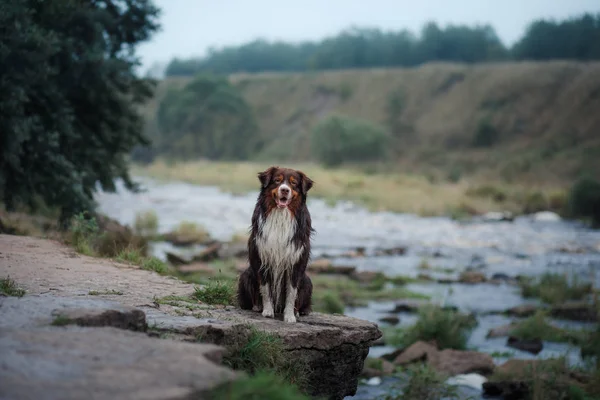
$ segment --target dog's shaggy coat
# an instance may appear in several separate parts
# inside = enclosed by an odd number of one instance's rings
[[[283,313],[284,322],[296,322],[296,315],[307,315],[311,310],[312,283],[306,273],[307,265],[310,257],[312,228],[310,214],[306,205],[307,193],[313,185],[313,181],[300,171],[284,168],[272,167],[258,175],[261,187],[252,218],[252,226],[248,246],[250,267],[240,275],[238,287],[238,300],[241,308],[261,311],[264,317],[274,317],[274,313]]]

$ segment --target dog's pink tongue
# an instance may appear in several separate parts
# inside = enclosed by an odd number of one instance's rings
[[[277,203],[278,208],[286,208],[287,206],[287,199],[284,201],[280,200],[282,199],[277,199],[276,203]]]

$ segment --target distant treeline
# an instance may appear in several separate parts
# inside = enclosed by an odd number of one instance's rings
[[[491,26],[449,26],[443,29],[435,23],[427,23],[419,36],[405,30],[394,32],[384,32],[378,29],[367,29],[353,28],[319,42],[308,42],[297,44],[256,40],[243,45],[212,49],[206,58],[172,59],[166,70],[166,76],[188,76],[201,72],[224,73],[272,71],[295,71],[402,66],[409,67],[432,61],[461,62],[470,63],[491,61],[568,59],[575,60],[600,60],[600,15],[586,14],[580,17],[562,21],[540,20],[532,22],[522,38],[511,48],[504,45]]]

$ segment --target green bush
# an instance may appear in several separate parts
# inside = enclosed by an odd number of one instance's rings
[[[197,77],[181,89],[171,89],[165,96],[159,106],[156,117],[159,130],[159,137],[155,139],[156,148],[169,157],[182,158],[191,158],[204,157],[210,159],[222,159],[237,160],[246,159],[261,148],[258,138],[258,127],[252,109],[234,86],[225,78],[206,74]]]
[[[495,126],[491,122],[489,118],[483,118],[479,123],[475,132],[473,139],[473,147],[490,147],[498,141],[499,137],[499,133]]]
[[[576,217],[589,218],[591,221],[594,227],[600,227],[600,181],[588,177],[584,177],[575,182],[570,191],[568,203],[569,210],[572,216]]]
[[[94,246],[99,234],[99,228],[97,223],[95,217],[92,217],[87,213],[82,212],[72,217],[72,218],[69,228],[69,233],[68,237],[70,242],[77,252],[86,255],[92,256],[96,254]]]
[[[357,120],[342,116],[334,115],[316,125],[312,133],[312,147],[319,161],[328,166],[338,166],[345,162],[359,162],[379,160],[385,158],[389,139],[387,134],[382,128],[367,121]]]

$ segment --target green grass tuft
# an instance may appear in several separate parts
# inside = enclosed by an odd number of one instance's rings
[[[146,257],[142,260],[141,265],[142,268],[146,270],[154,271],[160,274],[164,274],[168,272],[168,267],[163,261],[153,256],[151,257]]]
[[[456,387],[445,383],[446,377],[439,374],[426,364],[412,365],[405,370],[408,374],[408,381],[401,391],[396,390],[388,394],[384,400],[423,400],[458,399],[460,398]]]
[[[313,307],[315,311],[331,314],[343,314],[345,308],[341,298],[336,292],[326,292],[321,295],[318,295],[312,298],[314,303]]]
[[[470,333],[475,327],[477,323],[476,319],[469,315],[462,314],[451,310],[445,310],[439,307],[430,305],[427,305],[420,308],[418,321],[411,327],[392,330],[388,332],[389,339],[404,346],[408,346],[418,341],[435,341],[439,349],[444,349],[448,348],[461,350],[466,348],[467,341]]]
[[[94,242],[99,238],[99,228],[95,218],[93,217],[88,217],[87,214],[82,212],[74,216],[71,221],[69,228],[68,240],[77,252],[89,256],[96,256],[97,254],[94,247]]]
[[[112,290],[94,291],[93,290],[88,292],[88,295],[96,296],[105,295],[123,295],[123,292],[116,290],[110,289]]]
[[[137,213],[135,217],[134,226],[135,233],[141,236],[148,237],[156,237],[158,233],[158,216],[154,210],[148,210],[148,211]]]
[[[59,315],[55,317],[51,324],[53,326],[64,326],[68,325],[72,323],[72,320],[67,317],[63,315]]]
[[[374,370],[382,371],[383,369],[383,360],[379,358],[369,357],[367,357],[364,362],[364,367],[367,368],[376,369]]]
[[[301,393],[297,386],[289,383],[276,374],[270,371],[258,371],[254,375],[235,380],[221,385],[208,394],[208,398],[212,400],[220,400],[224,399],[231,400],[309,400],[309,397]]]
[[[491,357],[498,358],[510,358],[514,357],[515,353],[514,351],[495,351],[489,354]]]
[[[204,303],[209,304],[232,305],[236,305],[236,291],[234,283],[229,280],[213,279],[209,279],[208,283],[202,287],[196,287],[193,296],[196,299]]]
[[[16,297],[22,297],[25,295],[26,291],[18,286],[15,281],[9,277],[0,279],[0,295]]]
[[[142,269],[156,272],[160,274],[164,274],[168,272],[168,268],[166,264],[162,261],[154,256],[148,257],[144,256],[141,250],[137,248],[128,247],[119,252],[116,258],[117,261],[129,264],[137,265],[141,267]]]
[[[575,277],[570,281],[565,275],[553,273],[545,273],[538,280],[525,279],[520,282],[521,289],[523,297],[529,298],[532,297],[539,298],[546,303],[553,304],[559,304],[571,300],[580,300],[592,292],[592,287],[591,283],[579,283]]]
[[[522,321],[512,330],[511,334],[516,337],[523,340],[531,340],[538,339],[551,342],[564,342],[576,344],[579,344],[583,342],[586,336],[584,332],[575,331],[564,329],[551,325],[546,318],[546,314],[542,311],[538,311],[536,314]]]
[[[143,261],[144,257],[139,249],[133,248],[127,248],[120,251],[117,256],[116,259],[121,262],[126,263],[137,265],[141,265],[142,261]]]
[[[295,385],[302,388],[306,388],[309,369],[302,359],[297,357],[290,357],[284,347],[282,339],[276,335],[261,331],[250,325],[248,337],[245,341],[236,345],[229,347],[227,353],[223,359],[223,364],[235,370],[242,370],[250,374],[255,374],[261,371],[266,371],[275,374],[285,382]]]

